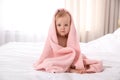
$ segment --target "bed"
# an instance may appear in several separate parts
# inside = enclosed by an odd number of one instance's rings
[[[117,29],[114,33],[108,34],[95,40],[91,41],[87,43],[80,43],[81,51],[83,53],[89,58],[93,59],[102,60],[103,62],[104,67],[104,71],[100,73],[85,74],[69,73],[50,73],[38,71],[34,70],[33,66],[32,66],[35,61],[37,60],[41,53],[44,45],[44,42],[39,42],[34,43],[30,42],[10,42],[0,46],[0,80],[120,80],[120,42],[120,29]]]

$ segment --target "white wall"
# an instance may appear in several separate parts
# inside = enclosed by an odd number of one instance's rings
[[[64,6],[64,0],[0,0],[0,44],[5,43],[11,41],[40,41],[40,39],[42,39],[47,35],[48,29],[52,21],[52,18],[56,10],[56,9],[65,7]]]

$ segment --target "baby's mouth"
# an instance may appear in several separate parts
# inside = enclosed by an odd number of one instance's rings
[[[66,31],[62,31],[60,32],[64,32]]]

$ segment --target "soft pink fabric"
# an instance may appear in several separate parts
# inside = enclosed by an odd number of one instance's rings
[[[54,17],[48,33],[48,38],[47,36],[46,44],[45,44],[43,52],[39,59],[34,65],[35,69],[38,70],[43,70],[47,72],[64,72],[69,71],[70,66],[75,66],[77,70],[78,69],[84,69],[86,64],[87,65],[91,66],[85,71],[89,72],[101,72],[103,69],[102,62],[94,60],[90,60],[86,58],[86,57],[82,55],[84,54],[81,54],[80,50],[79,41],[77,37],[76,31],[73,20],[72,18],[71,23],[71,27],[68,37],[67,43],[67,47],[63,47],[58,44],[57,35],[56,36],[55,21],[55,14]]]

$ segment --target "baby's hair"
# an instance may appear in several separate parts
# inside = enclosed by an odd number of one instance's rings
[[[70,24],[71,22],[71,17],[70,13],[67,11],[63,9],[59,9],[56,13],[55,15],[55,19],[66,16],[67,15],[69,15],[70,17]]]

